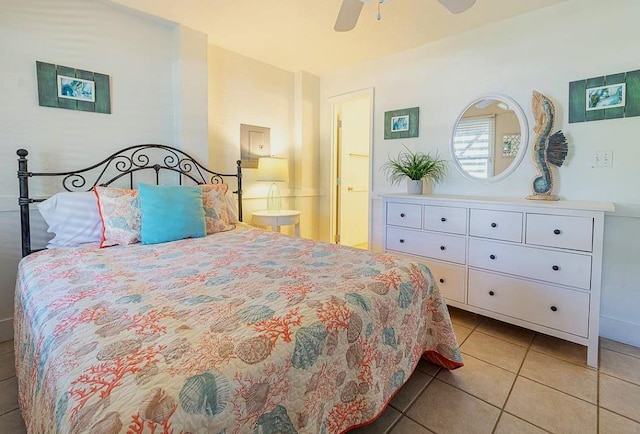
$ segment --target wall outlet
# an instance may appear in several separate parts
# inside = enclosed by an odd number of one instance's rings
[[[595,151],[593,156],[593,160],[592,167],[612,167],[612,159],[613,151],[609,150],[610,151]]]

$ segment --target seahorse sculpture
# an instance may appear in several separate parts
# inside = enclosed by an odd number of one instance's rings
[[[559,200],[559,198],[551,193],[553,188],[553,179],[550,164],[559,167],[563,164],[568,152],[568,144],[565,136],[561,131],[551,134],[554,122],[555,110],[554,106],[550,99],[537,91],[533,91],[532,107],[536,123],[533,130],[536,135],[533,150],[533,158],[538,174],[533,180],[532,185],[532,194],[526,197],[526,199],[538,200]]]

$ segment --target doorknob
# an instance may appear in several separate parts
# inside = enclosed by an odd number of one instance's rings
[[[353,191],[353,187],[351,186],[350,185],[347,189],[347,191],[352,192]]]

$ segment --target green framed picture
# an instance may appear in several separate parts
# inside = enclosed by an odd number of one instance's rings
[[[36,61],[39,105],[41,106],[109,114],[111,113],[110,96],[110,77],[107,75],[44,62]]]
[[[385,112],[384,129],[384,139],[396,139],[418,137],[419,133],[419,107],[402,109]]]
[[[569,123],[573,123],[640,116],[640,70],[632,71],[574,81],[569,83]]]

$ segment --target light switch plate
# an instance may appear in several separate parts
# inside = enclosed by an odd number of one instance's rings
[[[609,150],[607,151],[595,151],[594,153],[592,167],[612,167],[612,159],[613,151]]]

